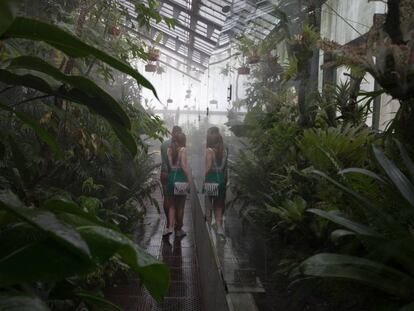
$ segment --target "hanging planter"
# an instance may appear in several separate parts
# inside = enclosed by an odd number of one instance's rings
[[[148,52],[148,60],[151,61],[158,61],[160,56],[160,50],[155,48],[151,48]]]
[[[157,70],[157,65],[155,64],[149,64],[145,65],[145,71],[148,72],[156,72]]]
[[[167,103],[173,103],[173,101],[170,97],[168,100],[167,98]]]
[[[214,100],[210,100],[209,103],[212,105],[217,105],[218,103],[218,101],[213,99]]]
[[[113,26],[109,28],[108,32],[110,35],[118,37],[121,33],[121,29],[119,27]]]
[[[237,69],[238,70],[238,74],[241,75],[246,75],[250,74],[250,68],[246,66],[243,66]]]

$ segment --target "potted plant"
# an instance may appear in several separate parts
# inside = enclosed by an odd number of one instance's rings
[[[260,62],[261,58],[257,49],[253,49],[250,53],[250,54],[246,56],[247,58],[247,64],[256,64]]]
[[[145,71],[148,72],[156,72],[157,70],[157,64],[152,62],[148,62],[145,66]]]
[[[160,56],[160,49],[155,46],[151,46],[148,50],[148,60],[151,61],[158,61]],[[162,34],[163,33],[159,32],[155,39],[156,45],[157,45],[161,42],[162,38]]]
[[[212,100],[211,100],[208,102],[212,105],[218,105],[218,101],[214,99]]]
[[[173,103],[173,100],[170,98],[168,98],[167,101],[168,104]]]
[[[148,60],[151,61],[155,61],[159,60],[160,54],[160,50],[154,47],[150,47],[148,51]]]
[[[250,69],[247,65],[243,65],[237,69],[239,75],[246,75],[250,74]]]
[[[108,33],[113,36],[117,37],[121,34],[121,30],[120,27],[118,27],[114,25],[115,26],[113,26],[108,29]]]
[[[255,42],[251,39],[244,35],[239,38],[239,49],[244,57],[245,55],[247,64],[256,64],[260,62],[261,58],[259,51],[259,48]]]

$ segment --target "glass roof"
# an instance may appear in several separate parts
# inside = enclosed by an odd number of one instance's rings
[[[159,43],[163,57],[161,60],[170,66],[178,67],[183,66],[183,70],[195,70],[203,71],[207,69],[210,57],[217,50],[223,51],[226,47],[230,47],[233,39],[243,33],[253,39],[264,39],[278,23],[277,17],[273,15],[274,7],[271,0],[267,1],[259,0],[159,0],[159,12],[162,16],[178,20],[178,24],[172,30],[163,22],[157,23],[151,22],[151,29],[140,28],[136,25],[126,26],[131,31],[135,32],[150,43],[154,44],[159,33],[163,34],[161,42]],[[135,0],[117,0],[121,9],[132,20],[136,20]]]

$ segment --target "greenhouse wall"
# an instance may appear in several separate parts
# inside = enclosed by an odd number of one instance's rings
[[[365,0],[361,1],[347,0],[329,0],[322,6],[321,19],[321,37],[331,40],[343,45],[348,43],[362,36],[368,32],[373,24],[373,19],[375,14],[384,14],[386,11],[386,4],[379,1],[371,1]],[[388,95],[383,95],[379,102],[379,118],[377,126],[379,130],[384,130],[389,122],[394,116],[399,107],[398,102],[394,101]],[[373,77],[369,74],[367,74],[361,84],[361,91],[372,92],[375,88],[375,83]],[[344,67],[336,69],[336,83],[344,82],[350,78],[344,74],[349,74],[349,69]],[[322,91],[323,77],[323,70],[319,69],[319,90]],[[320,64],[323,64],[324,55],[323,51],[320,51],[319,59]],[[372,115],[367,118],[367,125],[372,126]]]

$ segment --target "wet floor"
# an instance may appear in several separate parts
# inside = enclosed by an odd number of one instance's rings
[[[135,234],[135,241],[148,252],[160,260],[166,263],[170,269],[171,275],[171,285],[166,295],[162,301],[158,303],[150,296],[144,287],[142,287],[137,279],[126,279],[118,282],[113,286],[108,289],[107,294],[109,299],[120,306],[126,311],[144,311],[148,310],[183,311],[195,311],[202,310],[200,295],[200,285],[198,273],[198,265],[195,247],[192,214],[189,199],[186,204],[183,229],[188,233],[184,238],[174,238],[174,234],[167,239],[163,239],[162,234],[165,223],[165,218],[162,211],[160,214],[155,207],[149,208],[145,217],[142,225]],[[153,194],[162,208],[162,198],[159,191]]]

